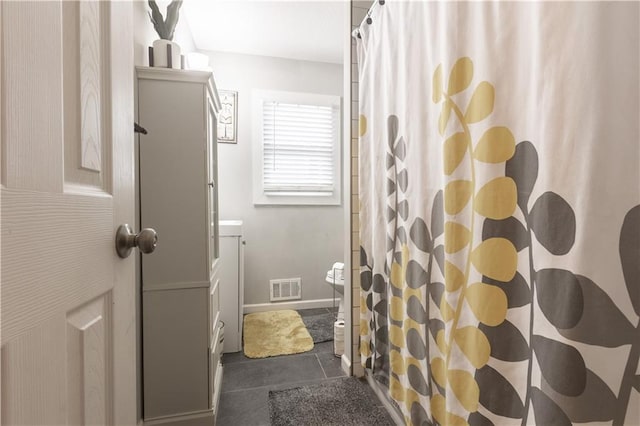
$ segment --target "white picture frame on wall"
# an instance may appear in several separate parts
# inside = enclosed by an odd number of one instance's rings
[[[226,143],[237,144],[237,91],[223,90],[219,90],[219,95],[221,103],[221,109],[219,113],[217,125],[217,137],[218,143]]]

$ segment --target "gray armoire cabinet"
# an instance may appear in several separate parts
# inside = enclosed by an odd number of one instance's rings
[[[142,308],[143,412],[145,424],[212,425],[216,417],[222,374],[221,356],[223,336],[219,319],[218,238],[217,156],[216,119],[220,104],[213,76],[210,72],[138,67],[137,72],[137,120],[149,133],[139,137],[140,228],[153,227],[158,233],[158,245],[154,253],[141,258]]]

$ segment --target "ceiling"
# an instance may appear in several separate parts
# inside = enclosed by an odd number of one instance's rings
[[[184,2],[181,11],[185,16],[191,30],[196,48],[200,50],[206,50],[230,52],[334,63],[343,63],[344,28],[343,13],[345,7],[343,1],[309,1],[203,0],[189,0]]]

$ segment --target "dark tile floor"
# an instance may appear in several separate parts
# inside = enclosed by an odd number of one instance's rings
[[[261,359],[246,358],[242,352],[226,354],[223,355],[224,372],[217,424],[221,426],[270,426],[268,402],[268,391],[273,390],[280,390],[323,382],[345,376],[341,366],[341,360],[333,355],[333,341],[314,344],[313,350],[302,354],[281,356]],[[302,316],[330,312],[332,309],[319,308],[298,311]]]

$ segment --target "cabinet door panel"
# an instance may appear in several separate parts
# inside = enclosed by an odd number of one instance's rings
[[[206,106],[207,110],[207,165],[208,193],[208,210],[207,214],[208,226],[208,237],[209,267],[210,279],[212,273],[215,261],[219,257],[218,234],[218,223],[219,219],[218,206],[217,155],[217,134],[216,136],[217,123],[215,111],[213,104],[212,99],[208,97]]]

